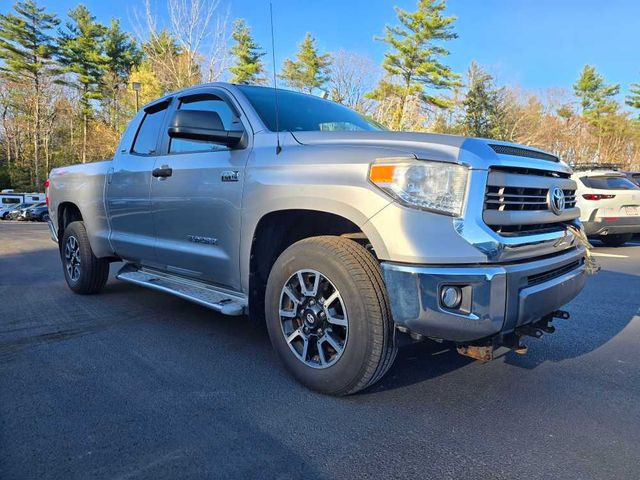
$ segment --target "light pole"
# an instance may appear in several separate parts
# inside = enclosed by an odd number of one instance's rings
[[[135,92],[136,106],[136,113],[139,109],[139,92],[141,89],[141,83],[139,82],[132,82],[132,87]]]

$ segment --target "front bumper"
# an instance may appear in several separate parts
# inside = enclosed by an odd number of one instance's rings
[[[586,234],[591,236],[613,234],[636,233],[640,233],[640,217],[617,217],[616,219],[608,220],[603,220],[587,221],[583,222],[583,227]]]
[[[573,248],[565,253],[548,258],[528,262],[501,265],[460,267],[456,266],[418,266],[385,262],[381,264],[390,300],[392,313],[395,323],[417,333],[430,337],[459,342],[471,342],[514,332],[517,327],[531,323],[556,310],[574,298],[583,288],[586,278],[584,263],[584,248]],[[466,296],[464,311],[452,311],[445,308],[440,301],[440,288],[447,285],[459,285]]]

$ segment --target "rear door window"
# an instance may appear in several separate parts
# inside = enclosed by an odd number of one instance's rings
[[[581,180],[587,187],[595,189],[612,190],[634,190],[639,188],[626,177],[609,175],[604,175],[602,176],[598,176],[582,177]]]
[[[131,152],[136,154],[145,155],[155,155],[156,153],[160,131],[163,124],[165,113],[167,109],[167,103],[157,106],[153,106],[148,109],[138,130]]]

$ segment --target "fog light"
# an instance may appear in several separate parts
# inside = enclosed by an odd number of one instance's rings
[[[447,308],[452,309],[456,309],[460,306],[462,298],[462,294],[461,289],[457,286],[446,286],[441,289],[441,300],[443,305]]]

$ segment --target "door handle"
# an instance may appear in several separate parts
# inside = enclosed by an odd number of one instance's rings
[[[163,167],[161,168],[155,168],[152,172],[152,176],[158,178],[164,178],[172,176],[172,168],[168,167]]]

